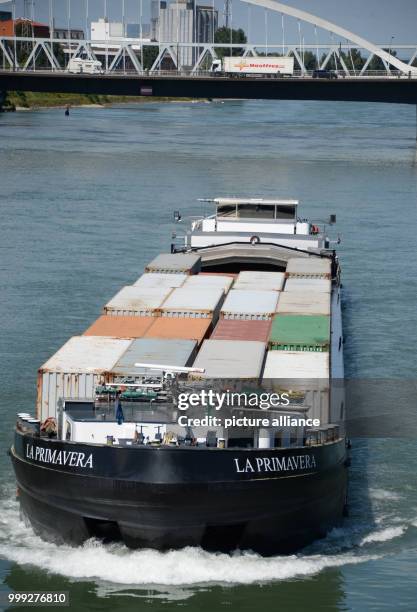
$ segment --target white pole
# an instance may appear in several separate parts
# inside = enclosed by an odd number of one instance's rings
[[[34,31],[35,13],[34,0],[31,0],[31,18],[32,24],[31,22],[32,42],[32,52],[35,46],[35,35]],[[32,62],[32,66],[34,71],[36,70],[36,61],[35,54],[33,54]]]
[[[53,0],[49,0],[49,20],[50,40],[50,46],[52,57],[55,57],[53,45],[53,37],[54,31],[53,33],[54,28],[53,19],[53,9],[52,4]],[[51,68],[53,72],[54,70],[54,66],[53,64]]]
[[[108,72],[108,36],[110,32],[109,24],[107,22],[107,0],[104,0],[104,21],[105,43],[105,60],[106,72]]]
[[[123,71],[125,75],[126,69],[125,54],[126,34],[125,13],[125,0],[122,0],[122,29],[123,45],[122,50],[123,48]]]

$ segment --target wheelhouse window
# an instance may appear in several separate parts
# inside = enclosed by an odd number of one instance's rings
[[[286,220],[291,221],[296,219],[297,208],[296,204],[286,203],[281,204],[272,202],[265,203],[253,201],[254,202],[244,202],[240,201],[230,202],[220,203],[217,206],[217,217],[240,219],[254,219],[277,220]]]

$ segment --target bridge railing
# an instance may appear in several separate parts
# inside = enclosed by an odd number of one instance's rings
[[[352,59],[352,49],[351,45],[335,44],[322,45],[312,44],[294,45],[226,44],[154,42],[131,39],[124,39],[108,41],[76,40],[69,41],[61,39],[16,37],[0,37],[0,70],[43,71],[65,72],[71,59],[80,58],[100,61],[104,74],[132,75],[157,74],[167,73],[171,74],[200,76],[209,73],[213,60],[229,55],[247,57],[285,56],[294,58],[294,76],[310,77],[313,73],[311,62],[315,63],[313,68],[325,70],[337,67],[338,77],[387,77],[398,76],[399,72],[381,61],[381,69],[369,70],[374,64],[372,55],[364,56],[357,66]],[[395,45],[398,52],[408,59],[410,70],[417,59],[417,46],[409,45]],[[306,65],[307,50],[309,53],[310,63]],[[221,73],[215,75],[222,79]],[[409,76],[406,71],[402,75]]]

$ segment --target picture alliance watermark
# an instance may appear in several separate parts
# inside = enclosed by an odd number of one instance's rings
[[[266,411],[270,409],[278,409],[283,412],[290,404],[290,393],[270,393],[266,392],[258,393],[247,393],[232,391],[218,392],[211,390],[200,390],[199,392],[185,393],[179,394],[177,400],[177,408],[184,412],[191,408],[203,408],[218,411],[225,409],[237,409],[241,408]],[[189,416],[182,414],[178,417],[178,425],[189,427],[222,427],[226,428],[247,427],[267,428],[272,427],[320,427],[320,419],[303,416],[295,412],[294,414],[276,414],[272,416],[264,415],[260,416],[250,415],[233,415],[229,413],[227,417],[207,414],[201,417]]]

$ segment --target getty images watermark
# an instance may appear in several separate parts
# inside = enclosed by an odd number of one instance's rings
[[[231,409],[241,408],[265,411],[278,408],[282,411],[291,404],[289,393],[264,392],[260,393],[246,393],[227,390],[223,392],[218,392],[211,390],[202,390],[198,392],[180,393],[177,398],[177,406],[179,410],[186,411],[192,408],[214,409],[216,412],[227,408]],[[280,414],[273,417],[264,416],[260,417],[241,415],[233,415],[226,417],[207,415],[198,418],[185,415],[178,416],[178,424],[182,426],[195,427],[202,426],[216,427],[223,426],[224,428],[237,427],[320,427],[320,419],[302,416],[296,414]]]

